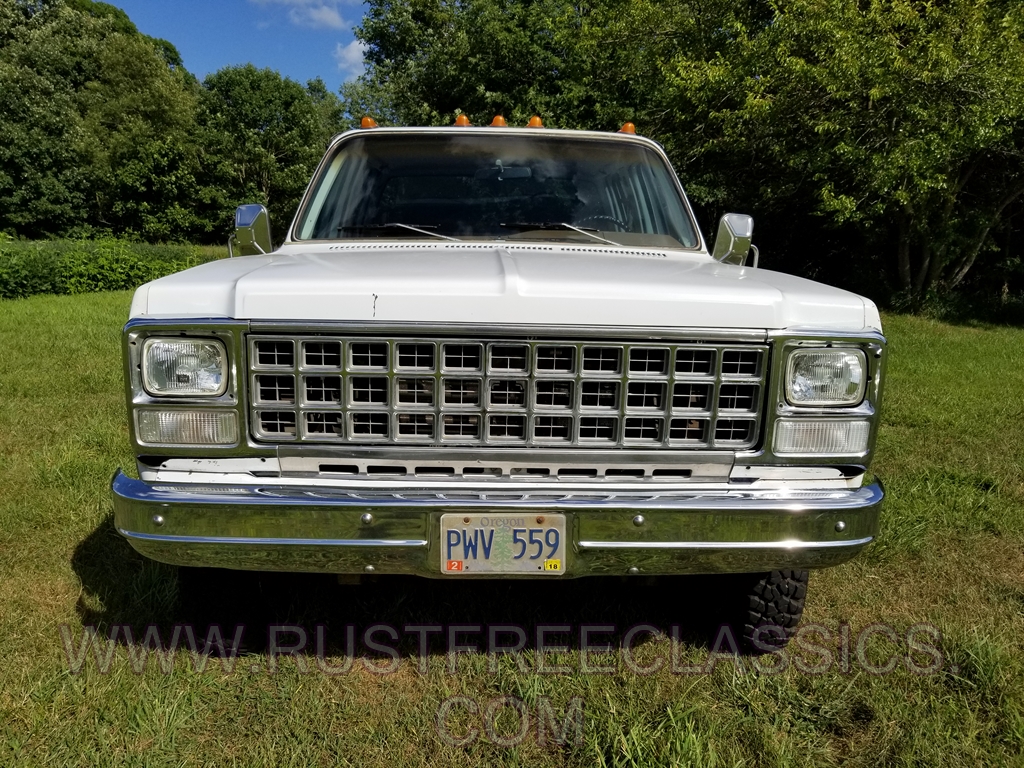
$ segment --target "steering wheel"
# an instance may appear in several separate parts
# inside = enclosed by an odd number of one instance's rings
[[[612,216],[599,214],[584,217],[573,222],[574,226],[582,227],[589,222],[610,222],[616,225],[615,231],[628,231],[628,225],[624,222]]]

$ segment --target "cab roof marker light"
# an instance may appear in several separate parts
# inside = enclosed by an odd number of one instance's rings
[[[543,128],[544,126],[542,119],[537,115],[535,115],[530,118],[526,127],[531,128]]]
[[[363,116],[361,120],[360,127],[363,129],[370,129],[378,127],[377,122],[372,118],[368,116]]]
[[[499,115],[495,115],[490,125],[492,127],[507,127],[507,121],[503,116]]]
[[[630,122],[625,122],[622,126],[618,131],[620,133],[632,134],[636,134],[636,128],[634,123]]]
[[[457,127],[467,127],[472,125],[467,115],[463,114],[459,114],[454,121],[453,125]]]

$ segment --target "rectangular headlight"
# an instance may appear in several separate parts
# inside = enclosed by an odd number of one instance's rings
[[[870,421],[839,421],[832,419],[802,419],[800,420],[780,420],[775,425],[774,453],[778,455],[815,455],[858,456],[867,452],[870,429]]]
[[[237,414],[233,412],[201,409],[182,409],[177,407],[173,409],[140,409],[137,413],[137,435],[140,442],[152,445],[230,445],[238,441]]]
[[[863,400],[866,380],[866,369],[865,356],[860,349],[820,348],[816,349],[797,349],[790,354],[787,365],[786,384],[786,397],[790,404],[797,406],[851,406],[859,404]]]
[[[219,341],[211,339],[167,338],[149,338],[144,343],[142,361],[142,375],[144,388],[152,396],[218,396],[225,393],[227,386],[227,355],[224,345]]]

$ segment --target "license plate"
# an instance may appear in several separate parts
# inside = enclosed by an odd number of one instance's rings
[[[560,514],[520,515],[474,513],[470,514],[445,514],[441,516],[440,566],[443,574],[464,575],[499,573],[514,573],[544,575],[559,575],[565,572],[565,516]]]

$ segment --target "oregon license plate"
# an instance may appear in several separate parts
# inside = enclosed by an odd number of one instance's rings
[[[560,514],[520,515],[474,513],[470,514],[444,514],[441,518],[440,564],[443,574],[464,575],[499,573],[514,573],[544,575],[558,575],[565,572],[565,516]]]

